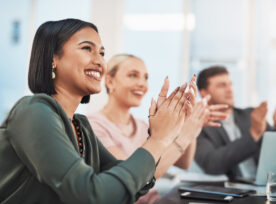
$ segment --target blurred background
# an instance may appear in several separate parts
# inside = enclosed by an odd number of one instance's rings
[[[254,106],[266,99],[269,104],[268,120],[272,122],[272,114],[276,106],[276,0],[155,0],[42,0],[0,0],[0,115],[1,123],[13,105],[18,99],[27,94],[31,94],[27,84],[27,75],[31,46],[34,34],[39,25],[46,21],[68,18],[77,18],[94,23],[98,26],[100,35],[106,50],[106,61],[114,54],[123,53],[130,53],[141,57],[146,63],[149,73],[149,91],[144,99],[142,106],[132,110],[135,116],[142,119],[147,120],[148,108],[152,97],[156,98],[164,79],[168,75],[171,82],[171,87],[175,87],[188,80],[193,74],[210,65],[219,64],[224,65],[229,69],[233,82],[236,103],[238,107]],[[105,104],[107,98],[104,88],[102,93],[92,97],[90,103],[79,107],[78,112],[86,114],[98,110]]]

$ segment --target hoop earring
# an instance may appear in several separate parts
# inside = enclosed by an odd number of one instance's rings
[[[52,66],[52,79],[55,79],[56,76],[54,70],[56,68],[54,64]]]

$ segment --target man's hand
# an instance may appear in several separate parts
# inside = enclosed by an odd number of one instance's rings
[[[251,116],[251,123],[250,132],[254,140],[255,141],[257,142],[262,136],[265,131],[266,127],[266,115],[268,111],[267,102],[263,102],[257,107],[252,111]]]
[[[276,131],[276,108],[273,115],[274,128]]]
[[[217,104],[215,105],[210,105],[208,106],[209,112],[209,114],[205,121],[204,126],[219,127],[222,125],[217,121],[225,120],[229,114],[225,113],[225,110],[229,108],[229,106],[225,104]]]

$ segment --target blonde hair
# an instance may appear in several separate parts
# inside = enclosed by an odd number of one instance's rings
[[[140,59],[140,58],[130,54],[118,54],[116,55],[115,55],[108,61],[107,66],[107,71],[106,75],[108,75],[112,77],[114,77],[116,74],[121,63],[125,61],[130,58],[136,58]],[[109,93],[109,89],[108,88],[105,83],[105,85],[107,92],[108,93]]]

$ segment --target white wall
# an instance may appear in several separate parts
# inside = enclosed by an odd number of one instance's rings
[[[123,48],[123,24],[124,4],[124,0],[93,0],[92,21],[94,23],[97,25],[103,44],[105,48],[105,57],[106,61],[115,54],[121,53]],[[89,114],[99,110],[106,104],[107,100],[107,96],[104,85],[104,79],[102,82],[102,89],[101,93],[91,96],[90,104],[85,105],[87,114]]]
[[[92,0],[46,0],[0,0],[0,25],[1,29],[0,40],[0,94],[1,101],[0,108],[0,121],[2,121],[15,102],[25,94],[30,94],[27,83],[27,74],[30,54],[30,50],[35,31],[43,22],[51,20],[57,20],[65,18],[77,18],[88,21],[91,21],[92,5]],[[15,44],[12,41],[13,28],[12,26],[15,21],[19,21],[19,42]],[[85,108],[81,107],[78,111],[85,112]]]
[[[139,0],[43,0],[0,0],[0,25],[1,29],[0,38],[0,121],[2,121],[8,111],[18,99],[28,92],[27,83],[27,74],[31,44],[35,30],[42,23],[49,20],[56,20],[64,18],[78,18],[95,23],[98,27],[103,43],[106,48],[106,61],[114,54],[125,52],[136,54],[144,59],[150,72],[150,90],[145,99],[142,106],[134,111],[135,115],[146,118],[151,96],[156,97],[164,77],[168,74],[172,81],[172,86],[178,85],[183,78],[183,44],[183,35],[181,31],[176,32],[166,31],[162,32],[152,31],[135,31],[126,26],[124,19],[126,15],[139,13],[152,14],[183,13],[185,6],[184,2],[191,1],[191,11],[195,15],[196,27],[190,34],[190,52],[189,77],[206,66],[215,63],[222,63],[229,67],[234,83],[236,102],[238,106],[256,105],[263,100],[269,100],[270,118],[276,105],[276,99],[274,91],[276,71],[276,29],[275,22],[276,4],[274,0],[173,0],[169,2],[165,0]],[[106,103],[107,97],[104,89],[101,94],[91,97],[91,104],[80,107],[79,112],[88,113],[98,110]],[[19,22],[19,43],[13,43],[12,39],[14,22]],[[253,73],[248,75],[249,71]]]
[[[1,103],[0,108],[0,121],[2,121],[12,106],[19,98],[23,96],[25,90],[26,84],[26,71],[28,64],[28,34],[30,23],[29,24],[30,10],[30,0],[0,0],[0,25],[1,29],[0,36],[0,92]],[[13,42],[13,24],[16,20],[19,24],[18,37],[18,43]]]

